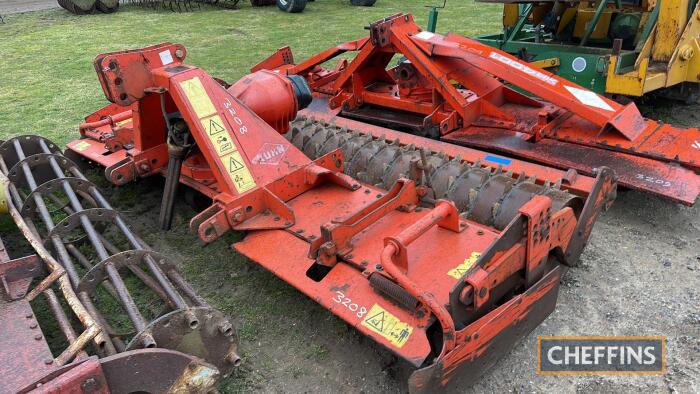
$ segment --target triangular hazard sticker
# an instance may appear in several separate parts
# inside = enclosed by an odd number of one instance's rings
[[[229,172],[232,173],[241,169],[244,168],[244,164],[238,160],[237,161],[234,157],[230,157],[229,160]]]
[[[384,329],[385,313],[386,312],[382,311],[370,317],[368,317],[365,321],[366,323],[374,328],[380,332],[383,332]]]
[[[216,120],[218,119],[210,118],[207,127],[207,132],[211,135],[215,135],[225,131],[227,130]]]

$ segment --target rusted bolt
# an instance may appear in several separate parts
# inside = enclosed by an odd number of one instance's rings
[[[151,334],[147,333],[143,335],[141,339],[141,343],[144,348],[155,348],[157,344]]]
[[[272,219],[275,221],[279,221],[282,219],[278,216],[276,216]]]
[[[100,387],[100,383],[94,378],[90,377],[83,382],[81,386],[83,392],[93,392],[97,391]]]
[[[477,235],[484,235],[484,231],[482,230],[478,230],[477,233]]]
[[[369,189],[365,189],[364,192],[366,194],[370,194],[371,192],[371,190]]]
[[[190,311],[186,311],[184,315],[186,324],[187,324],[189,328],[194,330],[198,327],[199,323],[198,319],[197,318],[194,313]]]
[[[233,365],[237,367],[238,366],[240,365],[242,361],[240,357],[233,350],[226,355],[225,360],[228,363]]]
[[[38,341],[42,339],[42,335],[40,334],[36,334],[34,337],[34,339]]]
[[[242,213],[240,212],[235,212],[231,214],[231,221],[235,223],[239,223],[239,222],[243,221],[244,218]]]
[[[35,322],[32,322],[29,326],[30,329],[36,329],[38,326],[39,325]]]
[[[285,221],[284,224],[286,226],[290,226],[292,224],[291,221]]]
[[[298,234],[301,234],[305,231],[302,229],[297,229],[295,232]]]
[[[381,264],[376,264],[375,267],[376,270],[379,271],[383,271],[383,268]]]
[[[218,324],[217,328],[220,333],[226,336],[230,336],[233,332],[233,328],[230,322],[226,321],[225,321]]]

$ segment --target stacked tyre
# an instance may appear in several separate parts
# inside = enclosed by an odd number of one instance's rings
[[[314,1],[312,0],[276,0],[276,4],[280,10],[291,13],[298,13],[303,11],[308,1]],[[351,4],[355,6],[373,6],[377,0],[350,0]]]
[[[80,15],[91,14],[96,12],[107,13],[112,13],[118,10],[119,6],[119,0],[57,0],[60,6],[73,14]]]

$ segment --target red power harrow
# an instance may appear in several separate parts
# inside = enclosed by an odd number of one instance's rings
[[[299,75],[305,77],[315,94],[314,103],[301,114],[319,120],[334,121],[338,126],[352,128],[365,127],[349,119],[392,128],[460,145],[500,152],[561,169],[576,169],[580,174],[592,175],[595,168],[605,166],[614,170],[620,185],[666,197],[691,206],[700,192],[700,132],[699,128],[681,129],[643,118],[634,104],[622,105],[476,41],[454,34],[444,36],[424,31],[414,23],[411,15],[399,14],[369,25],[370,36],[331,48],[299,64],[294,64],[292,52],[287,46],[256,66],[252,70],[275,69],[287,75]],[[334,69],[323,68],[322,64],[346,52],[357,52],[352,60],[340,59]],[[402,56],[396,67],[391,64],[396,55]],[[492,163],[501,164],[509,160],[497,157]],[[519,92],[527,92],[539,100]]]
[[[493,167],[482,161],[484,152],[375,127],[350,127],[301,119],[294,121],[296,113],[311,102],[311,91],[302,77],[260,70],[229,86],[195,67],[184,65],[185,49],[181,45],[163,44],[150,48],[99,55],[94,63],[110,105],[89,116],[80,128],[83,137],[68,144],[70,152],[105,167],[106,177],[116,185],[155,174],[167,175],[161,223],[166,228],[177,179],[211,198],[214,202],[189,223],[205,243],[213,242],[230,230],[248,232],[234,248],[312,298],[364,334],[417,368],[408,382],[412,391],[427,391],[474,379],[554,310],[561,274],[578,260],[598,214],[615,198],[615,181],[612,171],[601,166],[594,178],[513,159]]]

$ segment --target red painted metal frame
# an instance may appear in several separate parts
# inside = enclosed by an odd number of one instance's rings
[[[424,130],[431,130],[444,141],[502,152],[563,169],[572,168],[590,176],[597,167],[608,166],[617,173],[621,185],[659,195],[684,204],[693,205],[700,191],[700,128],[681,129],[643,118],[634,104],[621,105],[500,51],[456,34],[441,35],[423,31],[414,23],[411,15],[398,14],[370,25],[370,38],[338,45],[295,66],[289,47],[284,47],[252,69],[276,69],[284,73],[303,75],[319,97],[328,97],[328,107],[316,106],[305,112],[310,116],[351,116],[382,123],[386,122],[386,112],[395,111],[394,123],[400,126],[406,117],[416,117]],[[325,69],[322,64],[347,51],[357,52],[353,60],[340,59],[334,69]],[[396,54],[403,55],[408,61],[395,67],[389,64]],[[511,88],[528,92],[541,100],[534,99]]]
[[[110,168],[116,165],[133,168],[143,154],[164,145],[163,125],[153,119],[163,115],[147,102],[162,98],[167,112],[177,111],[187,123],[198,147],[187,160],[197,160],[201,172],[194,173],[185,161],[181,181],[213,197],[213,205],[192,219],[190,225],[205,243],[213,242],[229,230],[247,230],[247,236],[232,247],[292,285],[365,334],[419,369],[410,380],[412,391],[430,391],[467,377],[475,378],[510,347],[510,343],[538,325],[553,309],[562,270],[577,260],[599,212],[614,199],[615,181],[611,171],[602,168],[596,179],[514,160],[503,166],[517,173],[527,170],[541,183],[566,179],[565,187],[587,199],[579,216],[569,207],[551,213],[551,199],[540,195],[530,200],[503,232],[460,217],[453,203],[439,200],[431,209],[420,206],[424,187],[402,178],[388,191],[361,183],[343,173],[344,159],[340,149],[312,161],[242,103],[228,90],[200,69],[182,64],[183,49],[179,45],[165,44],[140,50],[100,55],[97,68],[107,96],[118,103],[86,119],[93,124],[81,127],[83,138],[67,144],[73,152]],[[242,191],[229,174],[201,120],[219,116],[227,137],[235,144],[255,186]],[[129,128],[129,141],[160,139],[160,145],[115,148],[107,143],[116,127]],[[414,309],[403,306],[373,286],[372,277],[395,283],[399,292],[417,301]],[[484,153],[414,136],[417,146],[446,145],[449,153],[477,161]],[[260,151],[271,144],[279,145],[282,157],[273,163],[257,160]],[[122,179],[109,178],[116,183],[161,171],[166,163],[155,162],[148,172],[125,172]],[[471,257],[474,263],[460,279],[448,274]],[[368,320],[372,311],[398,329],[394,332]],[[130,108],[133,122],[119,125],[113,119]],[[203,90],[195,97],[183,87],[197,80]],[[162,65],[160,54],[167,50],[174,62]],[[511,299],[502,300],[504,288],[516,291]],[[201,107],[211,105],[214,111],[203,118]],[[150,119],[152,129],[138,119]],[[362,47],[362,40],[347,48]],[[331,50],[325,57],[346,49]]]

